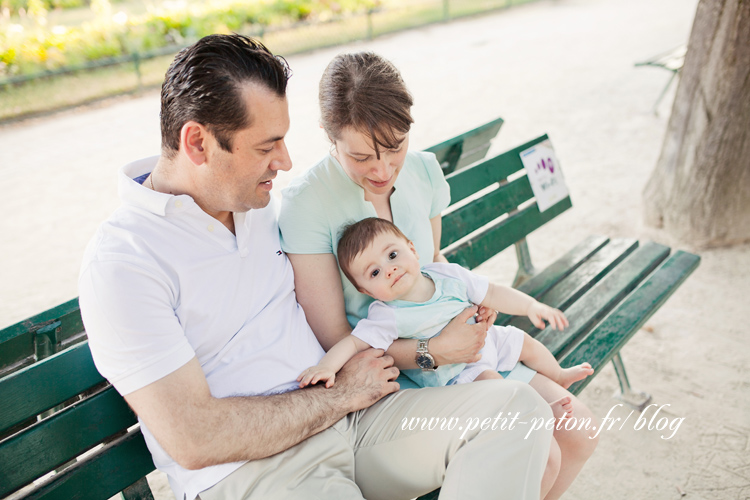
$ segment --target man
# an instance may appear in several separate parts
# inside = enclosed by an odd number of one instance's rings
[[[286,63],[247,37],[210,35],[176,56],[162,87],[162,155],[132,163],[120,171],[119,190],[123,205],[102,225],[87,249],[79,281],[81,309],[95,363],[136,412],[156,466],[167,474],[177,498],[397,498],[411,498],[442,485],[444,498],[471,498],[501,493],[504,498],[538,498],[551,435],[549,431],[530,432],[521,426],[514,432],[473,429],[469,432],[401,429],[403,418],[419,417],[456,419],[495,417],[501,412],[519,413],[518,421],[550,417],[549,407],[530,388],[511,382],[398,392],[397,373],[391,358],[376,350],[365,351],[344,366],[333,389],[316,387],[296,391],[299,371],[318,362],[323,354],[295,298],[291,265],[280,249],[274,208],[270,193],[275,172],[292,168],[283,138],[290,127],[285,91],[289,73]]]

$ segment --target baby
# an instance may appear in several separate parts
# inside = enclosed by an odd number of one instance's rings
[[[345,227],[338,246],[338,260],[343,272],[359,291],[377,299],[369,307],[367,318],[361,320],[351,334],[332,347],[316,366],[306,369],[298,378],[301,387],[323,381],[330,387],[334,384],[335,374],[356,353],[371,347],[386,350],[396,338],[429,339],[437,335],[451,319],[473,304],[479,304],[507,314],[527,315],[536,327],[544,328],[544,319],[556,330],[568,326],[567,320],[561,311],[540,303],[528,295],[507,286],[496,285],[456,264],[432,263],[420,268],[418,255],[412,242],[392,223],[383,219],[369,218]],[[481,360],[475,363],[446,365],[429,369],[403,370],[404,374],[423,387],[442,386],[479,380],[503,378],[498,372],[511,370],[518,361],[565,387],[594,373],[588,362],[563,370],[550,351],[526,333],[514,327],[492,326],[488,332]],[[571,408],[569,396],[551,403],[556,417],[569,416]]]

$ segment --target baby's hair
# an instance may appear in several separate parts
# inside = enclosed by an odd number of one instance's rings
[[[354,286],[359,290],[360,288],[356,281],[350,273],[350,267],[355,258],[363,252],[374,240],[380,234],[389,232],[403,239],[408,242],[409,240],[394,224],[387,220],[374,217],[370,217],[357,222],[345,225],[342,229],[340,235],[337,252],[339,265],[345,275]]]

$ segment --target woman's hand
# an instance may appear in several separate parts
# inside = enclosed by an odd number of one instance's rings
[[[487,321],[483,321],[475,324],[466,324],[467,320],[475,315],[477,311],[477,306],[473,306],[466,309],[452,320],[442,331],[438,336],[432,338],[429,344],[429,352],[433,357],[437,366],[448,364],[477,362],[482,358],[479,352],[484,345],[488,327]]]
[[[487,332],[490,327],[494,325],[496,319],[498,314],[495,310],[485,306],[479,306],[479,309],[476,318],[477,323],[481,322],[485,322],[487,327]]]
[[[535,300],[529,307],[527,313],[528,316],[534,326],[540,329],[544,329],[546,326],[543,320],[546,320],[554,330],[562,330],[569,325],[568,321],[564,314],[559,310],[541,303]]]

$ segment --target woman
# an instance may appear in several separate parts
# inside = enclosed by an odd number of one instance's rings
[[[327,67],[320,83],[321,123],[333,145],[331,154],[285,188],[279,222],[282,234],[282,245],[294,268],[297,299],[305,311],[306,317],[322,346],[327,350],[348,334],[361,318],[366,317],[371,298],[358,292],[339,270],[335,253],[342,224],[375,216],[392,221],[413,242],[420,257],[420,265],[444,259],[439,252],[441,229],[440,214],[450,203],[449,189],[433,154],[408,151],[408,134],[413,121],[410,113],[412,98],[398,72],[391,63],[372,53],[338,55]],[[428,349],[435,365],[477,361],[487,327],[496,318],[493,312],[480,311],[478,325],[467,325],[466,321],[477,309],[471,308],[451,322],[439,336],[429,340]],[[587,431],[564,431],[555,431],[561,460],[559,476],[555,469],[545,476],[541,490],[545,498],[558,498],[572,482],[597,444]],[[549,403],[570,394],[550,380],[521,365],[506,376],[529,382]],[[417,340],[395,341],[388,351],[400,369],[416,369]],[[573,397],[575,417],[593,417],[582,402]],[[553,444],[551,455],[554,460],[558,446]]]

